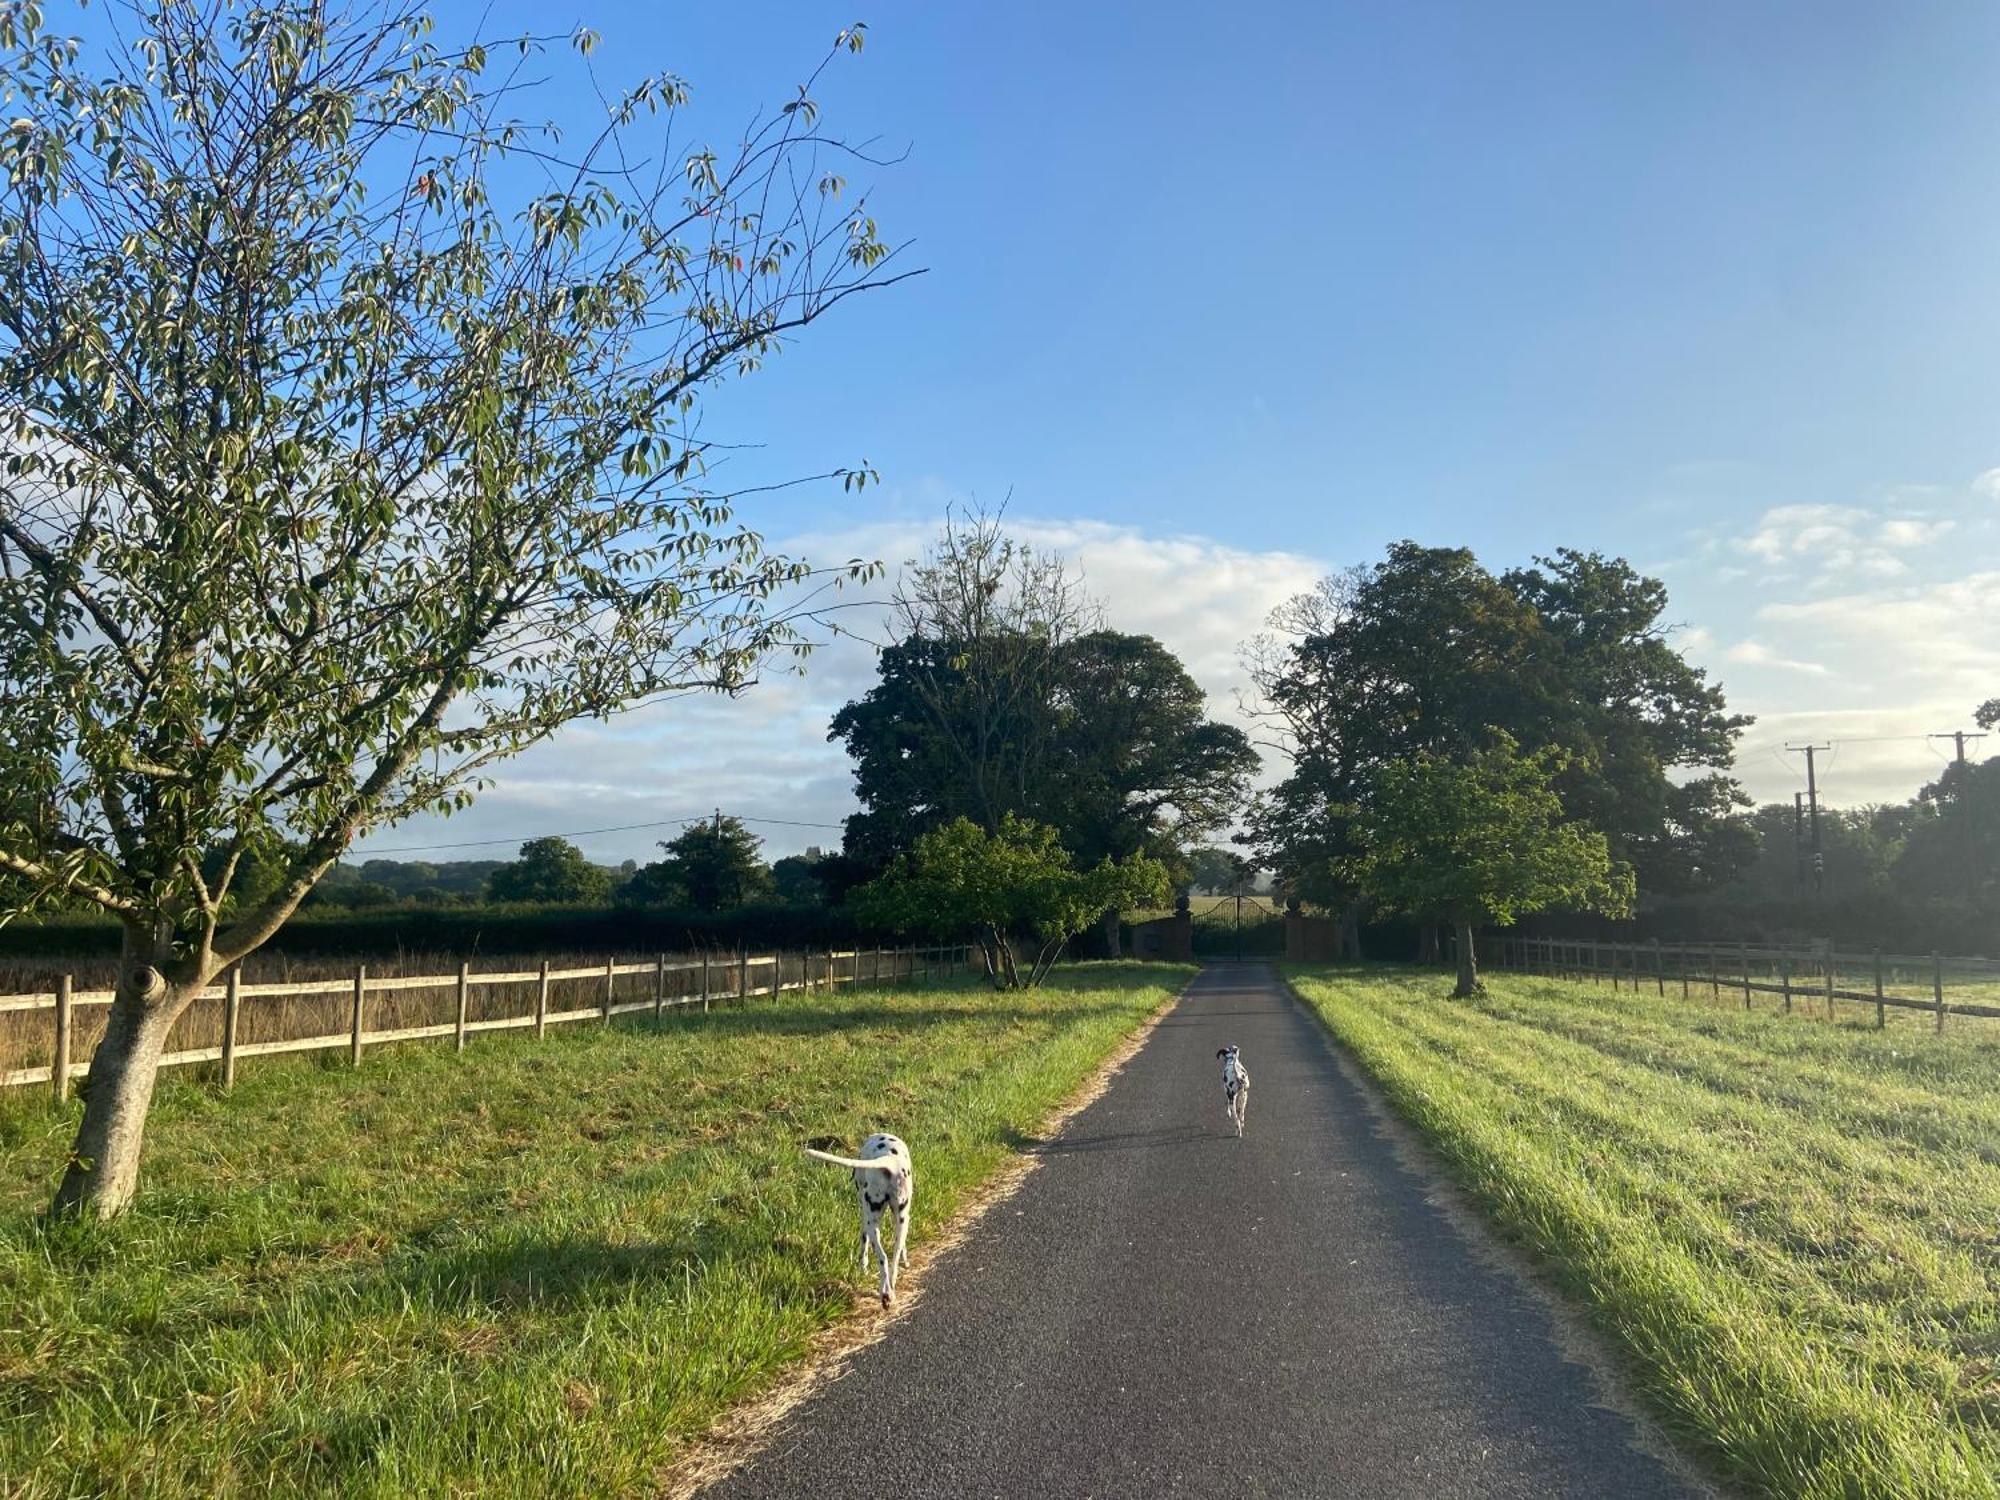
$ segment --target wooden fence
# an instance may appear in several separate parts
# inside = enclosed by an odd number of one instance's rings
[[[1649,989],[1663,997],[1676,988],[1684,999],[1705,988],[1711,1000],[1739,996],[1746,1011],[1757,995],[1778,997],[1785,1011],[1821,1008],[1830,1020],[1839,1001],[1873,1008],[1877,1026],[1885,1025],[1889,1009],[1920,1011],[1933,1017],[1935,1029],[1942,1032],[1947,1015],[2000,1019],[2000,961],[1946,956],[1840,952],[1828,944],[1772,947],[1744,943],[1684,942],[1617,943],[1579,939],[1503,937],[1499,955],[1501,966],[1559,978],[1610,983],[1615,988]]]
[[[248,1057],[346,1048],[355,1067],[369,1045],[451,1036],[460,1051],[478,1033],[532,1028],[538,1039],[553,1025],[694,1006],[706,1011],[713,1002],[863,983],[889,983],[965,972],[973,949],[953,947],[720,955],[621,963],[614,960],[582,967],[475,972],[462,963],[455,974],[371,978],[363,965],[341,978],[279,983],[244,983],[236,971],[198,998],[222,1002],[219,1043],[167,1052],[160,1066],[219,1063],[222,1086],[232,1086],[237,1062]],[[72,1056],[77,1012],[86,1007],[109,1007],[111,990],[77,991],[67,975],[52,993],[0,996],[0,1013],[47,1013],[50,1064],[0,1072],[0,1088],[49,1084],[58,1100],[67,1096],[70,1081],[87,1071],[88,1057]],[[246,1004],[277,997],[345,998],[349,1024],[340,1032],[253,1041],[239,1039]],[[387,992],[449,992],[455,996],[455,1017],[447,1022],[368,1030],[369,1005]],[[531,991],[534,1007],[500,1017],[473,1018],[473,995]],[[596,992],[592,1004],[551,1010],[551,986],[583,982]]]

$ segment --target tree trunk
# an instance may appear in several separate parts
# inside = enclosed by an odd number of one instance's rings
[[[1114,907],[1106,910],[1101,920],[1106,958],[1114,960],[1121,958],[1121,915],[1119,910]]]
[[[85,1107],[70,1160],[50,1211],[59,1216],[114,1217],[128,1207],[136,1191],[144,1129],[159,1065],[171,1027],[194,991],[169,987],[151,967],[129,964],[122,971],[103,1037],[93,1054],[85,1086]]]
[[[1338,951],[1342,959],[1360,961],[1363,957],[1360,940],[1359,925],[1360,903],[1350,902],[1344,906],[1339,920],[1338,939]]]
[[[1453,994],[1453,998],[1470,998],[1480,992],[1472,924],[1466,920],[1456,922],[1457,981]]]
[[[1435,965],[1440,962],[1440,944],[1438,924],[1426,921],[1420,924],[1418,946],[1417,963],[1421,965]]]

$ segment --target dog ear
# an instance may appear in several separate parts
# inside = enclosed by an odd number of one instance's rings
[[[1218,1049],[1216,1056],[1220,1058],[1226,1055],[1228,1049],[1225,1047]]]

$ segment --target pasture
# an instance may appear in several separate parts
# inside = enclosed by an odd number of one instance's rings
[[[1754,1492],[1775,1496],[1979,1496],[2000,1494],[2000,1027],[1969,1022],[1939,1038],[1916,1024],[1873,1030],[1872,1017],[1825,1021],[1515,974],[1490,975],[1483,1000],[1449,1001],[1446,977],[1405,969],[1294,969],[1292,982],[1504,1229],[1541,1259],[1624,1349],[1635,1382],[1666,1420]]]
[[[36,1089],[0,1099],[0,1493],[12,1496],[287,1494],[543,1496],[641,1493],[725,1407],[763,1387],[869,1287],[854,1267],[854,1202],[844,1174],[800,1155],[806,1139],[894,1128],[915,1145],[919,1180],[912,1245],[919,1245],[1190,971],[1162,966],[1107,964],[1059,970],[1046,990],[1003,996],[969,983],[800,996],[563,1029],[537,1044],[517,1035],[479,1039],[465,1054],[415,1044],[386,1049],[360,1070],[314,1059],[276,1060],[246,1071],[226,1099],[192,1075],[162,1078],[137,1208],[109,1225],[40,1219],[75,1122]]]

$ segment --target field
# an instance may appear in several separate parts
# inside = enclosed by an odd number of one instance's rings
[[[462,1055],[422,1044],[384,1050],[360,1070],[289,1060],[247,1069],[228,1099],[187,1077],[162,1080],[138,1208],[112,1225],[46,1225],[36,1217],[58,1173],[75,1117],[32,1090],[0,1101],[0,1493],[12,1496],[276,1494],[597,1496],[647,1491],[679,1449],[733,1401],[763,1386],[864,1288],[853,1261],[853,1199],[842,1174],[801,1157],[802,1141],[892,1127],[918,1143],[917,1246],[1189,971],[1162,966],[1104,964],[1060,971],[1045,991],[1004,997],[973,985],[852,991],[552,1032],[546,1041],[487,1038]]]
[[[1991,1496],[2000,1490],[2000,1027],[1970,1023],[1940,1039],[1917,1026],[1821,1021],[1522,976],[1489,976],[1490,996],[1474,1003],[1444,999],[1449,980],[1412,970],[1296,970],[1293,982],[1510,1235],[1532,1248],[1625,1349],[1636,1383],[1667,1420],[1754,1492],[1776,1496]]]

